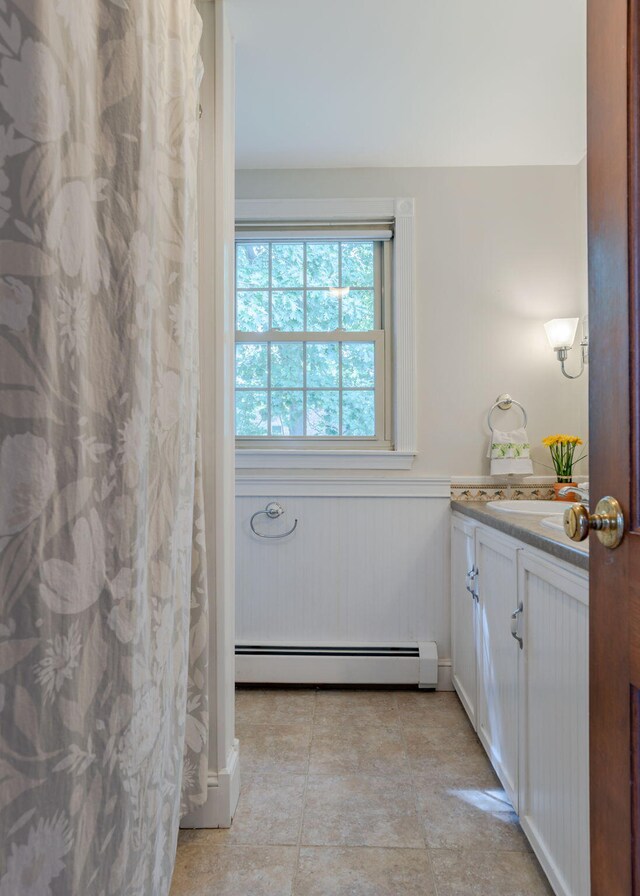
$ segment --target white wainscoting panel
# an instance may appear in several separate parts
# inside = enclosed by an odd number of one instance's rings
[[[398,495],[364,497],[342,490],[342,496],[323,497],[287,494],[286,484],[273,483],[273,492],[265,496],[264,484],[255,495],[246,495],[246,483],[236,501],[237,523],[236,634],[238,641],[377,642],[436,641],[441,660],[447,665],[450,655],[449,574],[449,497],[407,497]],[[279,500],[286,512],[278,521],[259,516],[254,525],[266,535],[288,530],[296,517],[299,521],[295,532],[283,540],[257,538],[248,525],[253,513],[264,508],[268,500]]]
[[[326,476],[310,478],[289,475],[280,479],[273,475],[239,472],[236,478],[236,497],[270,496],[275,491],[281,496],[312,497],[372,497],[443,498],[449,501],[451,496],[451,479],[443,477],[399,478],[387,478],[383,476],[361,476],[351,478]]]

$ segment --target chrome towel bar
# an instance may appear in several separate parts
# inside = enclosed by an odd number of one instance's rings
[[[298,524],[298,519],[296,518],[291,529],[286,532],[272,535],[264,534],[257,531],[254,525],[255,518],[262,514],[266,515],[269,519],[277,519],[285,513],[284,509],[278,502],[270,502],[264,510],[260,510],[254,513],[250,520],[250,528],[257,537],[273,539],[284,538],[292,534],[295,530]]]

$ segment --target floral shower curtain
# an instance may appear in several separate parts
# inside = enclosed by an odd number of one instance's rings
[[[200,18],[189,0],[0,0],[0,896],[163,896],[169,890],[179,815],[205,801],[207,764],[207,600],[197,432],[196,164]]]

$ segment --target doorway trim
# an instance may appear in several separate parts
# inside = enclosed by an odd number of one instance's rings
[[[239,744],[235,736],[235,451],[233,401],[235,325],[233,308],[235,203],[235,100],[234,45],[228,24],[225,0],[200,0],[198,8],[203,20],[201,47],[204,71],[201,89],[201,110],[198,167],[199,267],[199,303],[201,418],[205,530],[208,536],[207,571],[209,594],[209,744],[208,792],[205,804],[182,819],[182,828],[206,828],[229,827],[239,799],[240,779]]]

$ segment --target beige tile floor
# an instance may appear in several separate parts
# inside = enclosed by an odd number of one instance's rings
[[[266,690],[242,689],[237,691],[237,729],[241,747],[242,789],[236,816],[230,830],[183,831],[180,835],[171,896],[553,896],[550,889],[455,694],[404,691]]]

